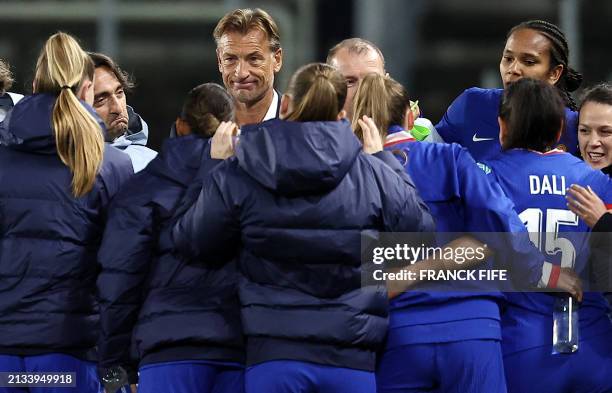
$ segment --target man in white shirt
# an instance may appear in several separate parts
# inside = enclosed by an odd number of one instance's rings
[[[217,47],[217,53],[218,65],[225,87],[234,99],[237,126],[261,122],[278,117],[280,102],[279,94],[274,90],[274,77],[282,68],[282,49],[277,25],[270,15],[260,9],[236,9],[223,17],[218,23],[213,34]]]

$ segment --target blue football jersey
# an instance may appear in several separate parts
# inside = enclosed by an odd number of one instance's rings
[[[612,202],[612,181],[599,171],[593,170],[581,160],[567,153],[557,150],[541,153],[523,149],[512,149],[487,162],[496,179],[508,197],[513,200],[519,216],[531,234],[532,241],[544,254],[547,261],[559,266],[572,268],[580,275],[587,275],[588,253],[588,226],[568,209],[565,197],[567,188],[574,184],[578,184],[584,187],[589,186],[607,203]],[[506,297],[509,305],[507,313],[503,316],[503,327],[505,352],[509,353],[552,343],[552,319],[554,295],[540,293],[508,293]],[[607,316],[608,305],[601,293],[586,292],[579,311],[580,315],[581,339],[612,329],[612,324]]]
[[[465,149],[456,144],[417,142],[403,131],[389,133],[384,148],[394,153],[412,179],[422,199],[428,206],[436,224],[438,243],[443,244],[453,238],[452,232],[515,232],[526,231],[513,209],[513,205],[500,188],[489,180]],[[499,311],[497,303],[502,297],[501,293],[430,291],[410,291],[400,295],[391,302],[390,328],[388,346],[395,346],[418,343],[444,342],[471,339],[500,339],[499,324]],[[525,263],[523,267],[530,280],[537,282],[541,275],[543,257],[530,243],[528,249],[522,250]]]
[[[466,90],[454,100],[441,120],[435,127],[442,138],[449,143],[454,142],[466,147],[477,162],[492,158],[502,150],[499,140],[499,129],[498,120],[499,108],[503,93],[503,89],[493,89],[471,88]],[[565,129],[557,146],[562,150],[575,154],[578,150],[577,131],[578,113],[566,108],[566,116]]]

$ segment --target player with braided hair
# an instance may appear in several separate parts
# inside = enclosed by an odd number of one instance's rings
[[[577,153],[577,120],[576,105],[571,95],[582,83],[582,75],[569,66],[569,47],[563,32],[554,24],[540,20],[531,20],[520,23],[509,30],[500,63],[500,73],[505,89],[511,84],[525,77],[541,80],[557,87],[562,94],[565,104],[565,129],[558,144],[553,147],[573,153]],[[495,156],[502,149],[499,141],[499,126],[497,120],[503,89],[469,88],[457,97],[435,128],[446,142],[457,142],[466,147],[478,162]]]
[[[561,90],[566,106],[575,111],[577,111],[577,105],[570,93],[578,89],[583,79],[582,75],[568,65],[569,59],[569,52],[568,43],[562,31],[555,25],[549,22],[541,20],[531,20],[519,24],[511,29],[507,36],[507,40],[517,31],[527,29],[532,30],[545,37],[550,41],[549,52],[550,57],[549,70],[560,69],[560,74],[558,79],[554,85]],[[506,88],[506,81],[504,85]]]

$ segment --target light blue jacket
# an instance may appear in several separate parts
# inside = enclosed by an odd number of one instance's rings
[[[133,165],[133,169],[136,174],[147,166],[149,162],[157,156],[157,152],[145,146],[148,139],[148,124],[128,105],[128,111],[129,119],[127,132],[113,141],[111,145],[129,155]]]

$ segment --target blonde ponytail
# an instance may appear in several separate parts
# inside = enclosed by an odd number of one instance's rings
[[[93,79],[93,64],[90,58],[80,47],[74,38],[67,34],[60,32],[50,37],[47,41],[38,60],[34,85],[37,92],[58,94],[52,115],[52,123],[58,155],[63,163],[72,171],[72,192],[76,197],[80,197],[92,190],[94,184],[102,162],[104,150],[104,143],[101,128],[94,118],[79,101],[75,94],[85,78]]]
[[[405,120],[405,114],[410,105],[410,101],[407,92],[401,84],[389,77],[374,73],[365,76],[360,82],[353,100],[353,113],[352,126],[357,137],[363,142],[363,132],[357,121],[365,115],[371,117],[379,129],[383,140],[387,135],[387,131],[391,125],[398,125],[402,126]]]
[[[386,135],[390,120],[389,111],[389,99],[385,85],[385,76],[373,73],[365,76],[360,82],[353,100],[353,113],[352,126],[356,136],[363,142],[363,131],[357,121],[365,115],[371,117],[374,122],[379,128],[383,141]]]
[[[346,93],[347,89],[345,80],[339,72],[334,67],[321,63],[313,63],[301,67],[292,77],[286,93],[292,97],[294,108],[292,112],[287,116],[287,120],[296,121],[335,121],[343,108],[346,97]]]

